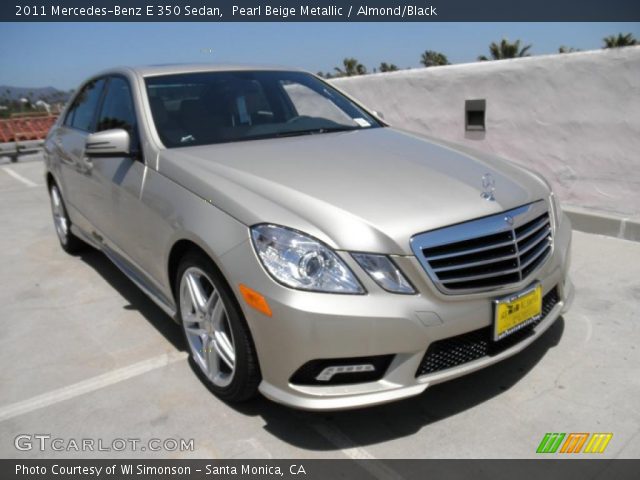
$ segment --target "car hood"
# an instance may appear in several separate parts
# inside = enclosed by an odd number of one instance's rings
[[[497,213],[546,197],[549,191],[542,181],[526,170],[494,157],[389,128],[375,128],[361,130],[163,150],[158,161],[159,171],[247,225],[270,223],[291,227],[315,236],[336,249],[411,255],[410,238],[418,233]],[[488,173],[495,179],[495,202],[483,198],[482,176]]]

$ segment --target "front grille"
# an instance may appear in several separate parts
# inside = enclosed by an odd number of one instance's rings
[[[452,368],[486,356],[493,356],[513,346],[533,334],[534,329],[552,310],[559,300],[558,289],[554,288],[543,297],[541,318],[497,342],[492,340],[492,327],[487,327],[460,335],[437,341],[432,343],[425,354],[416,373],[416,377]]]
[[[551,220],[544,201],[540,201],[499,214],[417,235],[412,240],[412,249],[430,277],[439,289],[445,293],[457,294],[490,290],[514,284],[523,281],[547,259],[552,249],[552,237]]]

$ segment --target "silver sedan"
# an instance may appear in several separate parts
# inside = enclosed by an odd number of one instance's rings
[[[574,291],[568,275],[571,228],[547,182],[538,175],[506,161],[462,147],[396,130],[352,99],[316,76],[291,69],[220,66],[162,66],[114,69],[96,75],[83,84],[49,134],[45,144],[46,174],[56,231],[63,249],[73,254],[88,244],[102,251],[182,328],[196,369],[212,391],[227,401],[243,401],[259,392],[271,399],[297,408],[327,410],[373,405],[419,394],[430,385],[463,375],[514,355],[537,339],[568,307]]]

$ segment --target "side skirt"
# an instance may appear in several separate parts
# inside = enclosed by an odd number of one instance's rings
[[[98,250],[102,251],[113,264],[117,267],[160,308],[177,323],[177,314],[176,309],[172,306],[172,302],[168,299],[146,279],[146,275],[117,253],[107,245],[100,241],[94,236],[90,236],[73,224],[71,228],[73,233],[84,241]]]

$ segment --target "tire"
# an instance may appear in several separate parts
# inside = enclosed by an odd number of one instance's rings
[[[253,342],[248,326],[240,308],[230,288],[213,262],[203,254],[193,252],[185,255],[179,264],[174,285],[178,316],[190,353],[191,359],[201,378],[212,392],[225,401],[234,403],[248,400],[256,395],[261,376]]]
[[[50,199],[55,230],[61,246],[67,253],[72,254],[78,253],[86,247],[85,243],[71,232],[71,222],[68,215],[61,192],[56,184],[52,183],[49,189]]]

